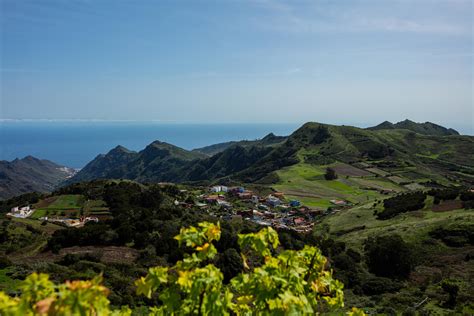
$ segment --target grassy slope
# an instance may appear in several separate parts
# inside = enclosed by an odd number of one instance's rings
[[[448,225],[451,223],[459,221],[470,222],[474,222],[474,212],[471,210],[457,210],[442,212],[435,212],[431,211],[432,203],[432,198],[428,197],[426,206],[423,210],[401,214],[389,220],[378,220],[374,215],[374,210],[382,208],[382,202],[373,208],[373,203],[367,204],[347,210],[328,216],[323,220],[322,224],[328,224],[331,232],[335,233],[344,231],[348,231],[356,227],[365,226],[365,229],[344,234],[338,238],[352,247],[362,250],[362,245],[368,236],[389,233],[400,233],[406,241],[417,242],[426,237],[428,232],[441,225]]]
[[[333,167],[340,164],[336,162],[328,165],[316,165],[305,163],[305,156],[309,154],[318,152],[319,148],[314,148],[309,150],[303,150],[298,153],[300,163],[281,169],[276,172],[280,180],[277,184],[273,186],[276,190],[284,192],[290,198],[297,198],[310,207],[327,207],[331,205],[330,200],[335,199],[342,199],[347,200],[355,204],[362,203],[366,203],[382,196],[375,190],[370,190],[367,188],[380,189],[378,190],[387,189],[397,191],[405,190],[401,187],[383,178],[379,178],[374,175],[364,176],[346,176],[340,175],[337,180],[328,181],[323,178],[327,167]]]
[[[440,241],[436,242],[429,236],[429,232],[439,227],[448,227],[452,225],[474,222],[474,210],[461,209],[442,212],[435,212],[431,211],[433,198],[428,196],[424,210],[401,214],[389,220],[377,220],[374,215],[374,209],[382,209],[382,202],[375,207],[371,203],[326,216],[321,223],[316,225],[315,229],[321,229],[324,225],[328,225],[331,233],[335,236],[337,240],[345,242],[348,248],[354,249],[362,253],[365,240],[370,236],[389,234],[400,234],[405,241],[410,243],[415,247],[419,263],[401,291],[393,294],[388,293],[377,297],[376,301],[390,306],[403,297],[410,297],[411,302],[418,302],[426,297],[430,297],[423,309],[433,315],[444,315],[453,312],[443,308],[441,303],[448,298],[440,286],[440,280],[447,278],[455,279],[460,287],[462,295],[467,295],[474,290],[474,284],[470,282],[474,275],[474,260],[466,261],[465,256],[473,251],[473,246],[455,248],[449,247]],[[348,291],[347,300],[348,305],[367,306],[373,304],[368,302],[374,298],[357,296]],[[419,289],[422,285],[418,282],[423,279],[434,280],[438,279],[438,281],[431,281],[424,293],[420,294]],[[349,230],[364,226],[364,229]]]

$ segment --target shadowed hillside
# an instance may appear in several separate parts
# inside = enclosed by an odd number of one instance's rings
[[[16,159],[10,162],[6,161],[0,161],[0,199],[4,199],[28,192],[51,192],[58,184],[74,175],[76,170],[59,165],[47,160],[43,160],[28,156],[22,159]]]

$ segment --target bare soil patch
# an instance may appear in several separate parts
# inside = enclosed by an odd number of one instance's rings
[[[58,199],[57,195],[52,197],[49,197],[39,201],[39,202],[34,205],[34,208],[45,208],[52,204],[52,203]]]
[[[86,246],[82,247],[76,246],[61,249],[58,254],[55,254],[50,251],[43,252],[27,258],[21,258],[21,263],[49,262],[54,262],[62,259],[67,254],[76,254],[81,255],[90,254],[99,255],[101,262],[108,263],[133,263],[139,255],[138,250],[126,247],[110,246],[102,247]]]
[[[453,210],[460,209],[463,207],[462,202],[463,201],[455,200],[450,200],[446,201],[442,201],[440,204],[436,205],[433,205],[432,210],[436,212],[452,211]]]
[[[352,176],[357,177],[368,176],[372,175],[370,172],[363,170],[347,164],[337,164],[336,166],[332,167],[336,172],[337,174],[345,176]]]

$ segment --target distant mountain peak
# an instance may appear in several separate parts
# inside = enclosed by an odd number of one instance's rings
[[[271,133],[268,134],[261,139],[264,140],[271,139],[277,136],[275,134],[271,132]]]
[[[134,152],[121,145],[117,145],[117,146],[108,152],[108,154],[112,154],[127,153],[132,153]]]
[[[28,155],[26,156],[20,160],[24,161],[39,161],[42,159],[39,159],[30,155]]]
[[[444,127],[431,122],[418,123],[408,119],[403,120],[394,124],[388,121],[385,121],[382,123],[373,127],[367,128],[370,130],[398,129],[403,129],[412,131],[420,134],[427,135],[443,136],[456,135],[460,135],[457,131],[453,129]]]
[[[147,146],[146,147],[146,148],[150,147],[163,148],[168,148],[172,147],[179,148],[179,147],[169,143],[158,140],[155,140]]]

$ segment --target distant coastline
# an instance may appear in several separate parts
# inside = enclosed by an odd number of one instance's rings
[[[132,150],[140,150],[148,144],[156,140],[168,142],[189,150],[217,143],[243,139],[252,140],[260,138],[272,132],[278,135],[288,135],[301,125],[297,123],[235,123],[231,124],[217,123],[201,123],[149,121],[73,120],[1,120],[0,125],[0,160],[11,160],[31,155],[43,159],[47,159],[72,168],[79,169],[99,154],[107,152],[117,145],[122,145]]]

